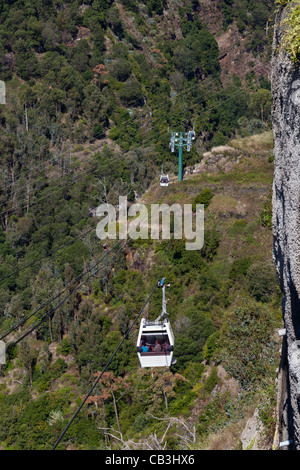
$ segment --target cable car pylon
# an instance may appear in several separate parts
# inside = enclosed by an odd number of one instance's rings
[[[171,136],[169,145],[171,152],[175,152],[175,147],[178,147],[178,181],[182,181],[183,177],[183,147],[186,147],[187,151],[190,151],[192,146],[192,141],[195,140],[195,131],[193,130],[188,132],[171,132]]]
[[[150,367],[169,367],[175,364],[176,360],[173,359],[174,343],[174,337],[166,307],[165,288],[170,286],[166,284],[166,279],[162,278],[156,286],[162,289],[162,311],[155,321],[146,321],[145,317],[141,321],[137,342],[137,352],[141,367],[143,368]]]

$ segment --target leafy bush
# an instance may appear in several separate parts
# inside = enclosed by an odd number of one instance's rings
[[[205,344],[203,350],[203,354],[205,359],[209,361],[210,360],[211,360],[215,352],[218,348],[219,345],[218,342],[220,335],[220,333],[221,332],[217,331],[210,335]]]
[[[112,74],[117,80],[121,82],[125,82],[130,76],[132,67],[129,61],[125,59],[119,58],[112,66]]]
[[[268,378],[274,375],[276,363],[274,355],[273,333],[274,329],[274,320],[269,314],[269,309],[255,303],[249,302],[245,302],[243,306],[234,310],[227,320],[221,331],[220,340],[222,348],[217,354],[218,358],[229,373],[238,380],[244,389],[253,389],[257,384],[261,384],[268,380]]]
[[[142,106],[143,104],[143,96],[142,89],[139,83],[136,79],[130,78],[124,83],[124,85],[119,94],[121,100],[124,105],[129,106]]]
[[[204,209],[207,209],[214,195],[212,190],[209,188],[204,188],[193,200],[192,205],[192,209],[195,213],[196,209],[196,205],[198,204],[202,204],[204,205]]]
[[[263,210],[260,212],[259,217],[260,221],[262,225],[267,227],[272,228],[272,200],[270,196],[267,201],[264,204]]]
[[[57,347],[57,353],[65,356],[71,353],[72,349],[71,343],[69,338],[65,338],[64,337]]]
[[[258,301],[267,302],[271,301],[273,295],[279,290],[279,286],[278,277],[275,271],[275,267],[265,263],[256,263],[251,266],[247,274],[247,278],[250,292],[253,297]]]
[[[232,262],[229,273],[229,279],[236,281],[242,276],[246,275],[248,270],[252,263],[251,259],[247,257],[244,257],[239,259]]]
[[[287,12],[287,16],[284,22],[286,27],[283,39],[281,46],[290,56],[293,62],[298,62],[300,58],[300,42],[299,38],[300,10],[300,4],[296,4]]]
[[[204,235],[204,245],[201,251],[202,256],[208,261],[212,261],[213,257],[216,255],[217,251],[220,241],[220,237],[219,233],[214,230],[212,230],[206,229]]]

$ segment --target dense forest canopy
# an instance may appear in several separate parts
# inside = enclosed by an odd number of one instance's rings
[[[0,105],[0,197],[1,215],[0,244],[0,325],[2,334],[18,323],[23,332],[22,321],[30,315],[29,326],[45,317],[35,332],[10,349],[7,363],[1,370],[0,396],[1,410],[0,442],[6,449],[43,449],[56,438],[93,377],[103,368],[145,300],[150,287],[156,281],[166,248],[165,243],[153,244],[149,241],[130,241],[116,252],[98,273],[95,267],[109,249],[100,243],[95,234],[95,209],[101,202],[117,204],[119,195],[126,195],[130,204],[142,196],[159,173],[162,163],[165,170],[176,175],[176,157],[169,150],[170,131],[196,130],[196,140],[191,152],[184,155],[184,166],[191,166],[202,160],[204,152],[212,147],[225,144],[232,138],[252,136],[271,129],[270,110],[271,104],[270,83],[264,66],[258,74],[254,61],[268,63],[271,39],[270,29],[274,7],[272,0],[228,0],[215,2],[212,8],[219,30],[216,35],[204,17],[201,1],[133,0],[9,0],[0,4],[0,79],[6,83],[6,105]],[[194,253],[185,251],[183,240],[173,242],[167,257],[168,279],[172,287],[169,306],[175,320],[177,362],[173,371],[161,374],[138,370],[134,335],[130,335],[112,362],[109,375],[86,412],[75,424],[67,438],[76,448],[106,448],[106,439],[97,428],[120,425],[123,434],[129,439],[147,429],[147,435],[156,432],[156,416],[187,416],[196,399],[206,402],[218,379],[214,367],[203,386],[198,383],[204,371],[203,361],[213,357],[223,362],[243,388],[252,394],[258,384],[264,383],[264,370],[271,370],[274,360],[270,353],[275,318],[267,315],[267,306],[276,313],[278,298],[277,283],[271,268],[261,269],[261,262],[246,255],[226,261],[218,276],[219,264],[214,264],[221,241],[220,232],[212,217],[205,234],[204,248]],[[204,437],[211,430],[239,418],[242,412],[228,394],[211,403],[197,423],[198,435]],[[242,75],[223,71],[218,36],[235,30],[237,50],[242,45],[251,67]],[[247,337],[247,324],[254,330],[253,317],[259,324],[258,342],[246,341],[249,356],[258,360],[259,371],[247,367],[247,378],[240,366],[247,359],[238,344],[235,315],[243,320],[241,332]],[[250,245],[254,229],[269,231],[270,208],[267,200],[261,219],[246,228],[238,220],[230,229],[230,238],[241,234]],[[8,393],[5,383],[7,375],[19,367],[24,373],[21,387]],[[193,202],[209,205],[215,194],[202,181]],[[248,299],[227,321],[225,311],[232,306],[236,290]],[[161,306],[160,292],[156,292],[149,306],[149,316],[153,318]],[[45,314],[59,302],[62,289],[69,298],[52,315]],[[167,443],[170,448],[182,448],[183,443],[172,435]],[[77,291],[72,291],[83,279],[82,274],[92,272],[92,277]],[[49,347],[57,344],[56,354]]]

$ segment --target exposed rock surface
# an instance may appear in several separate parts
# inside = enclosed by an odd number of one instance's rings
[[[273,121],[274,143],[274,161],[273,212],[274,260],[284,295],[283,304],[283,319],[287,334],[284,339],[282,363],[280,372],[286,380],[282,390],[279,407],[279,438],[280,442],[288,440],[293,442],[284,448],[300,450],[300,396],[297,392],[300,385],[300,341],[298,346],[296,341],[300,339],[300,216],[299,204],[300,196],[300,95],[299,91],[300,85],[300,73],[299,64],[293,64],[288,56],[281,47],[284,30],[283,22],[289,9],[294,5],[292,1],[287,7],[280,7],[276,20],[274,34],[272,66]]]
[[[256,409],[253,415],[253,416],[248,419],[245,427],[241,435],[241,439],[242,445],[243,450],[262,450],[259,444],[260,434],[259,422],[258,415],[258,410]]]

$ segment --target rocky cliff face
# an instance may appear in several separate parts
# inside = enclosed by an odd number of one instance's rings
[[[283,22],[294,2],[290,2],[286,7],[281,7],[277,15],[274,34],[272,68],[273,118],[273,126],[275,146],[274,155],[273,211],[274,259],[283,292],[283,317],[286,334],[283,341],[283,352],[281,369],[282,385],[282,392],[279,409],[280,429],[279,441],[292,441],[287,448],[300,450],[300,204],[300,65],[292,62],[281,46],[285,27]]]

